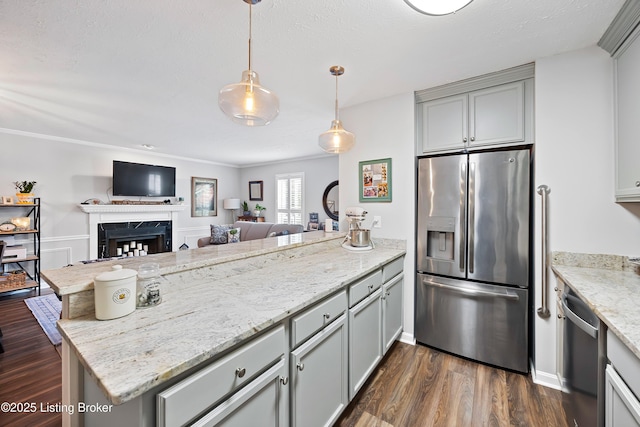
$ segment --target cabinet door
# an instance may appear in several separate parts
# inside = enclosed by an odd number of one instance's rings
[[[506,84],[472,92],[469,95],[469,146],[489,145],[521,142],[525,142],[524,123],[524,81]]]
[[[607,365],[606,369],[605,392],[605,427],[635,427],[640,426],[640,404],[637,399],[611,365]]]
[[[401,333],[403,328],[403,275],[401,274],[383,285],[382,294],[382,308],[383,330],[382,351],[384,355]]]
[[[259,420],[259,426],[271,426],[276,427],[284,425],[287,406],[286,382],[287,375],[286,365],[282,357],[276,365],[268,370],[192,425],[200,427],[205,426],[219,426],[240,427],[257,425],[255,420]]]
[[[349,311],[349,399],[353,399],[356,394],[380,361],[382,356],[382,349],[381,294],[383,290],[379,289]]]
[[[627,46],[616,62],[617,91],[616,128],[616,200],[620,202],[629,201],[640,201],[640,167],[638,167],[638,158],[640,158],[640,146],[637,135],[638,129],[638,111],[640,111],[640,40],[636,39]],[[639,34],[637,29],[635,37]]]
[[[347,332],[346,315],[344,314],[291,353],[291,425],[301,427],[324,426],[331,425],[338,417],[348,403],[347,372]]]
[[[421,149],[423,153],[465,148],[468,132],[467,123],[468,105],[468,96],[464,94],[439,99],[419,104],[418,109],[419,137],[422,143]]]

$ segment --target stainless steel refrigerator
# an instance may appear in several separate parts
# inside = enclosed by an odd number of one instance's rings
[[[528,372],[529,334],[528,328],[530,271],[531,267],[530,250],[531,229],[530,210],[531,188],[530,149],[519,149],[426,157],[418,160],[417,242],[416,249],[417,265],[415,321],[416,338],[418,342],[455,354],[492,365],[520,372]]]

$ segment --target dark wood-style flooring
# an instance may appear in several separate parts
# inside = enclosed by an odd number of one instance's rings
[[[566,427],[560,392],[533,384],[530,377],[482,365],[421,346],[414,346],[396,342],[379,367],[336,423],[340,427],[483,426],[525,426]],[[12,413],[0,412],[0,426],[61,426],[61,414],[40,411],[40,405],[54,405],[61,402],[61,368],[60,355],[52,345],[23,301],[33,293],[0,297],[0,325],[5,352],[0,355],[0,402],[36,403],[38,410],[33,413]]]
[[[479,364],[419,345],[414,346],[396,342],[376,371],[363,387],[335,425],[341,427],[483,426],[567,427],[561,402],[561,392],[534,384],[530,377]]]
[[[19,412],[15,413],[0,411],[0,426],[6,427],[41,426],[61,426],[61,413],[41,411],[41,405],[53,405],[61,403],[61,359],[59,353],[51,343],[26,305],[23,299],[37,295],[35,291],[0,297],[0,327],[3,335],[1,339],[5,352],[0,354],[0,402],[35,404],[35,412]],[[43,289],[43,295],[52,291]],[[33,407],[26,406],[30,411]],[[19,409],[16,404],[13,409]]]

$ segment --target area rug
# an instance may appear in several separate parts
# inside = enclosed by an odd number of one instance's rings
[[[54,293],[42,296],[29,298],[24,300],[27,306],[30,310],[53,345],[56,346],[61,344],[61,336],[56,327],[56,323],[60,316],[62,304]]]

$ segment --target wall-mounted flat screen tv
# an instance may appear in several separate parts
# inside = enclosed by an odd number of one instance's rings
[[[136,196],[159,197],[175,197],[176,168],[172,167],[133,163],[113,160],[113,196]]]

